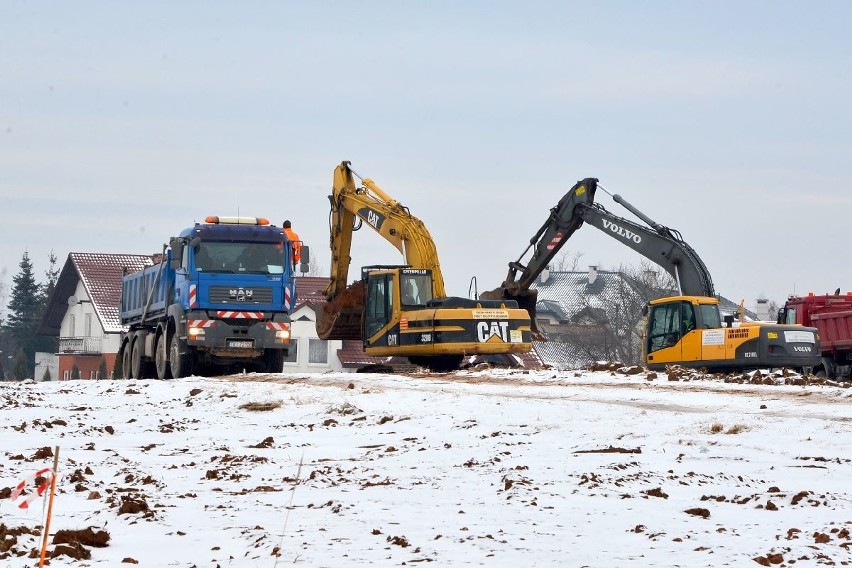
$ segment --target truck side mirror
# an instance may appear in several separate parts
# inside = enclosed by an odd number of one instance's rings
[[[181,239],[174,238],[170,240],[171,254],[170,263],[170,267],[175,270],[181,268],[182,264],[183,243]]]
[[[729,328],[733,327],[734,317],[734,315],[729,314],[724,316],[723,321],[724,321],[725,327]]]
[[[299,268],[301,273],[304,274],[309,271],[310,255],[310,250],[309,246],[302,245],[301,250],[300,264]]]

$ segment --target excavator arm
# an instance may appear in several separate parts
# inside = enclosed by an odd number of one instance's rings
[[[325,291],[327,303],[317,315],[317,334],[324,339],[362,339],[360,325],[364,294],[363,284],[359,281],[347,287],[348,275],[351,262],[351,246],[353,232],[363,224],[367,225],[393,245],[403,256],[405,263],[413,267],[432,270],[433,297],[446,297],[436,246],[429,232],[422,221],[411,214],[408,208],[389,196],[369,178],[362,178],[352,170],[348,161],[343,161],[335,168],[332,193],[329,197],[331,208],[330,214],[331,280]],[[361,181],[359,186],[356,182],[356,177]]]
[[[578,214],[588,223],[621,242],[666,270],[675,280],[681,295],[715,297],[715,291],[709,271],[695,251],[682,238],[679,232],[659,224],[647,217],[616,193],[612,198],[643,220],[647,226],[616,216],[598,204],[585,204],[578,208]]]
[[[482,294],[483,299],[513,299],[530,313],[533,331],[540,338],[535,322],[535,309],[537,298],[537,290],[530,288],[536,279],[565,244],[568,238],[585,223],[589,223],[647,258],[661,267],[674,277],[682,294],[714,297],[713,283],[708,270],[695,252],[681,237],[677,231],[656,223],[618,195],[613,195],[613,199],[644,221],[646,226],[617,216],[593,201],[599,183],[596,178],[586,178],[576,183],[551,210],[546,221],[531,239],[529,244],[517,261],[510,263],[507,277],[500,287]],[[526,264],[522,261],[532,249],[532,254]]]

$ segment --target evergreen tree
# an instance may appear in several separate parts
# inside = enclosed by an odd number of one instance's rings
[[[13,286],[8,307],[8,314],[6,326],[17,348],[25,354],[24,362],[26,366],[25,376],[31,376],[34,365],[34,357],[37,336],[36,331],[39,324],[42,307],[40,288],[36,282],[33,273],[33,267],[26,250],[19,264],[19,272],[13,278]],[[17,356],[15,373],[16,378],[22,378],[19,374]]]
[[[49,367],[45,369],[45,373],[43,374],[42,381],[46,381],[46,382],[51,380],[51,376],[50,369]]]
[[[49,265],[48,269],[45,273],[46,281],[40,288],[42,299],[42,303],[46,306],[47,302],[50,298],[56,286],[59,275],[59,268],[57,268],[57,258],[55,253],[52,249],[49,256]]]
[[[70,380],[80,380],[81,378],[80,370],[76,363],[74,363],[72,367],[70,378]]]
[[[21,347],[18,351],[15,357],[12,370],[12,378],[19,380],[23,380],[31,377],[32,375],[30,366],[25,352]]]
[[[99,365],[97,372],[97,379],[100,380],[107,379],[107,367],[106,362],[104,358],[102,358]]]
[[[5,379],[5,372],[3,364],[3,359],[2,352],[0,352],[0,381],[6,380]]]
[[[57,267],[57,257],[52,249],[49,256],[49,265],[48,269],[45,273],[46,281],[39,286],[39,301],[38,322],[40,323],[46,311],[48,303],[55,289],[59,274],[59,270]],[[37,335],[35,339],[34,352],[47,352],[54,353],[58,350],[57,338],[43,335]],[[38,329],[38,323],[35,328]]]

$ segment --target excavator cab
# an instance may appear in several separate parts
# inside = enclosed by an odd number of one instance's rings
[[[433,277],[430,269],[416,269],[405,267],[371,266],[362,268],[362,280],[366,286],[366,300],[365,300],[362,337],[368,345],[377,343],[392,346],[399,343],[391,336],[387,336],[388,328],[395,320],[394,313],[398,315],[419,309],[424,309],[433,298]],[[380,333],[384,334],[376,337]]]

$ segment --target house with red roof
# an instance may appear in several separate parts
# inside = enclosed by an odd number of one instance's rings
[[[119,318],[119,308],[122,276],[127,272],[134,272],[154,264],[154,259],[149,255],[94,253],[70,253],[58,277],[54,291],[49,299],[38,332],[43,335],[58,337],[58,369],[57,380],[68,380],[75,364],[79,370],[81,379],[109,378],[120,346],[122,327]],[[98,377],[98,371],[102,360],[106,363],[107,377]]]

